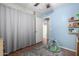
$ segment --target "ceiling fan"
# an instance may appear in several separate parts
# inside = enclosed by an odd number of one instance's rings
[[[51,7],[49,3],[47,5],[46,3],[46,8],[50,8]],[[35,3],[34,6],[36,7],[41,3]]]
[[[51,7],[49,3],[48,5],[47,3],[46,8],[50,8]]]
[[[41,3],[35,3],[34,6],[37,6]]]

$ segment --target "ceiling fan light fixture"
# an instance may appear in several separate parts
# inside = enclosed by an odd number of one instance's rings
[[[50,8],[50,4],[48,4],[47,3],[46,8]]]
[[[33,5],[36,6],[37,6],[41,3],[37,3],[35,4]]]

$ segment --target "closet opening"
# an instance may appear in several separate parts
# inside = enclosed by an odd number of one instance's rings
[[[45,18],[43,22],[43,44],[46,45],[48,44],[49,36],[49,22],[50,18]]]

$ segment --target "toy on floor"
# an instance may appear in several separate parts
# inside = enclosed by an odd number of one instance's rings
[[[55,53],[60,52],[61,48],[60,50],[60,46],[59,48],[55,40],[51,41],[53,42],[47,42],[51,44],[48,45],[48,50]]]

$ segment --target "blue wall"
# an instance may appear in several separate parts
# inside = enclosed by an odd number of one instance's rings
[[[74,35],[72,35],[68,34],[68,26],[67,28],[68,20],[66,20],[70,17],[75,16],[76,13],[79,12],[79,4],[65,4],[63,5],[62,5],[55,9],[53,13],[49,15],[50,17],[50,30],[49,39],[54,39],[58,42],[58,46],[59,44],[60,46],[74,50],[76,49],[76,41],[77,37]]]

